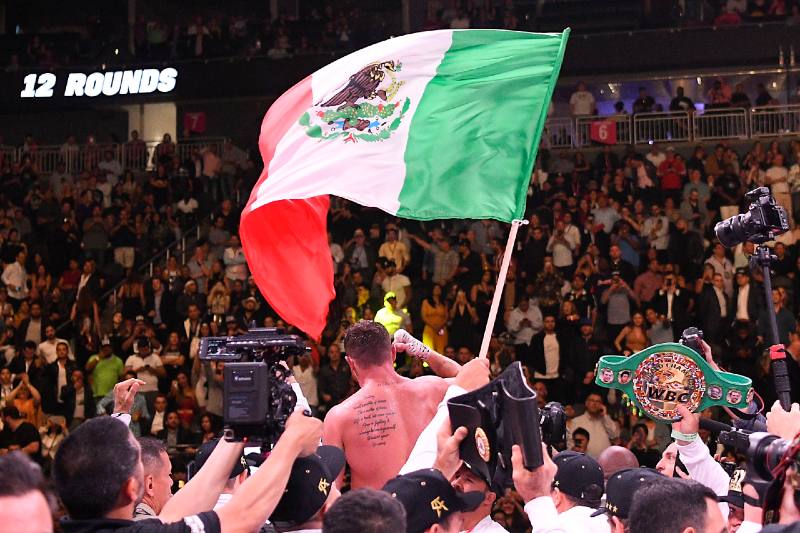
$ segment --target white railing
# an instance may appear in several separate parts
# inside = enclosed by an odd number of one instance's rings
[[[687,112],[668,112],[664,113],[641,113],[633,116],[634,143],[639,144],[644,144],[664,142],[675,142],[688,141],[690,137],[690,118]]]
[[[542,135],[542,142],[545,147],[552,148],[568,148],[573,146],[574,130],[574,124],[571,118],[552,118],[547,120]]]
[[[550,118],[545,125],[542,143],[547,148],[576,148],[608,144],[617,145],[658,143],[663,142],[688,142],[730,139],[752,139],[800,134],[800,104],[761,107],[750,109],[736,108],[710,109],[694,112],[641,113],[634,115],[589,116],[572,118]],[[613,121],[614,135],[608,133]]]
[[[632,130],[629,116],[625,115],[614,115],[610,116],[583,116],[575,118],[575,132],[574,143],[576,147],[581,147],[590,146],[594,144],[631,144],[632,140]],[[595,134],[593,139],[592,131],[594,125]]]
[[[725,108],[723,109],[708,109],[703,112],[695,112],[692,117],[693,127],[693,139],[698,140],[743,139],[748,138],[748,121],[747,110],[743,108]]]
[[[47,174],[55,171],[59,162],[63,162],[70,173],[78,173],[94,169],[106,158],[106,153],[111,153],[111,159],[118,161],[124,170],[141,171],[154,169],[158,158],[154,156],[161,141],[146,141],[143,146],[129,143],[121,144],[98,144],[50,145],[38,146],[33,152],[25,152],[21,149],[8,148],[4,147],[0,148],[0,168],[7,162],[19,162],[29,155],[40,172]],[[217,154],[221,156],[226,138],[220,137],[181,140],[166,148],[167,152],[176,154],[181,162],[192,157],[207,147],[213,147]]]
[[[755,138],[788,135],[800,132],[800,104],[794,104],[783,106],[769,106],[757,108],[753,108],[750,112],[750,127],[751,137]]]

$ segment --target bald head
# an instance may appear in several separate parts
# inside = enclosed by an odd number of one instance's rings
[[[606,482],[612,475],[621,470],[629,468],[637,468],[640,466],[637,458],[629,449],[619,446],[610,446],[603,451],[597,459],[603,470]]]

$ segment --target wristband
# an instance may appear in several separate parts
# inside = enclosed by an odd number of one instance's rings
[[[624,400],[630,407],[655,420],[674,421],[680,418],[676,410],[681,403],[693,413],[714,406],[745,408],[753,397],[752,380],[746,376],[714,370],[702,356],[690,347],[677,343],[662,343],[650,347],[628,357],[613,355],[602,356],[596,367],[596,384],[603,387],[618,389],[624,393]]]
[[[688,442],[692,442],[698,439],[699,435],[698,433],[686,434],[674,429],[673,429],[671,433],[671,437],[676,440],[679,440]]]

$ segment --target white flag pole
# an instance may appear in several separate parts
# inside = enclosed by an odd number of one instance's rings
[[[528,224],[528,220],[513,220],[505,249],[489,314],[479,354],[479,358],[486,358],[500,302],[505,286],[508,269],[516,238],[519,226]]]

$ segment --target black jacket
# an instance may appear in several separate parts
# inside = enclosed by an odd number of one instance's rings
[[[54,361],[44,367],[43,390],[39,390],[42,396],[42,407],[45,413],[52,414],[57,414],[66,416],[66,404],[58,402],[60,391],[58,391],[58,376],[59,374],[58,361]],[[68,359],[65,366],[66,374],[66,386],[71,385],[71,374],[76,368],[76,364]]]
[[[560,377],[564,378],[568,381],[572,381],[574,375],[571,357],[572,352],[571,343],[567,335],[561,332],[556,332],[556,339],[559,345],[559,358],[558,373]],[[546,373],[546,367],[544,347],[545,332],[541,331],[531,339],[529,354],[529,361],[522,361],[531,369],[542,374]]]
[[[63,387],[61,393],[61,397],[64,408],[64,415],[68,425],[72,423],[76,402],[76,390],[70,379],[70,381],[67,386]],[[88,419],[96,416],[96,403],[93,394],[92,388],[85,383],[82,391],[84,410],[84,418]]]
[[[748,316],[751,323],[755,324],[758,320],[765,307],[763,291],[763,287],[761,285],[755,284],[751,281],[749,284],[749,293],[747,299],[747,304]],[[740,288],[737,284],[734,288],[732,300],[733,314],[731,318],[734,320],[735,318]]]

